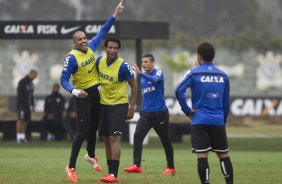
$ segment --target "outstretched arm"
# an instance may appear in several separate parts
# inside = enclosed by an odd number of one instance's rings
[[[110,17],[102,27],[100,31],[90,40],[88,41],[88,45],[94,52],[98,48],[101,41],[103,40],[110,30],[112,26],[113,25],[116,18],[118,16],[123,12],[124,7],[122,6],[123,0],[121,0],[117,7],[116,7],[114,12],[112,16]]]
[[[123,3],[125,1],[121,0],[117,7],[115,9],[113,16],[114,18],[118,16],[123,12],[124,8]]]
[[[152,76],[148,74],[144,73],[141,73],[140,69],[139,68],[135,63],[134,65],[133,63],[132,68],[136,73],[138,75],[139,75],[149,81],[153,83],[156,83],[162,79],[162,74],[161,70],[158,70],[157,74],[156,74]]]

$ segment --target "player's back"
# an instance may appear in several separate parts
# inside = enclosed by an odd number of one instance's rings
[[[224,105],[225,95],[224,95],[226,88],[229,88],[228,79],[227,75],[221,70],[216,67],[211,63],[204,63],[198,67],[191,70],[191,89],[193,109],[199,109],[193,116],[192,123],[197,124],[224,125]]]

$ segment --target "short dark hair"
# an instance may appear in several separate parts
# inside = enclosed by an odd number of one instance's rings
[[[60,87],[59,83],[54,83],[53,86],[57,86],[59,89]]]
[[[108,42],[114,42],[118,44],[118,48],[121,48],[121,44],[120,40],[116,37],[109,37],[105,39],[104,44],[105,49],[108,45]]]
[[[215,56],[215,50],[212,44],[205,42],[204,42],[200,44],[199,45],[197,49],[198,56],[199,55],[200,55],[204,61],[208,61],[212,62]]]
[[[147,57],[150,58],[151,61],[155,61],[154,56],[151,54],[146,54],[141,57],[143,58]]]

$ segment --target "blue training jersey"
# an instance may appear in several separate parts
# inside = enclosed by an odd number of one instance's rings
[[[78,65],[75,56],[71,54],[65,58],[65,64],[64,69],[65,68],[62,72],[60,80],[61,84],[65,90],[66,90],[71,93],[74,88],[69,82],[69,81],[71,74],[75,74],[77,72],[78,68]],[[90,40],[87,42],[89,48],[94,52],[96,51],[99,46],[100,42],[102,41],[109,31],[115,20],[116,19],[112,16],[111,16],[102,27],[100,31]]]
[[[192,120],[192,124],[203,124],[219,126],[225,125],[229,109],[229,80],[226,74],[221,70],[216,67],[211,63],[208,62],[200,65],[200,66],[188,71],[184,77],[179,83],[176,88],[176,97],[180,105],[183,112],[187,115],[191,113],[191,108],[187,105],[185,93],[188,87],[191,89],[192,108],[198,111],[193,113]]]
[[[145,72],[140,74],[141,78],[141,84],[143,99],[142,110],[146,112],[154,112],[158,111],[167,110],[166,103],[165,105],[164,90],[164,79],[163,74],[161,70],[154,69],[151,73],[147,73]]]

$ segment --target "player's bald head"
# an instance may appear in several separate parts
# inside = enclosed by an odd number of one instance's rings
[[[79,50],[86,51],[88,48],[87,40],[88,42],[86,35],[83,31],[76,31],[73,35],[73,41],[75,48]]]
[[[85,33],[82,31],[76,31],[73,35],[73,39],[75,42],[76,38],[77,38],[81,36],[83,36],[81,37],[85,36]]]

